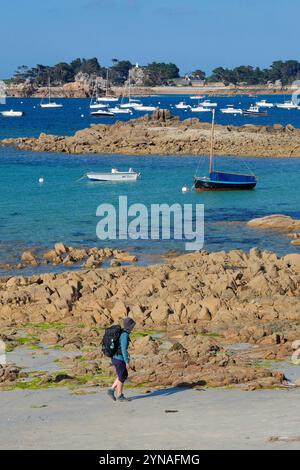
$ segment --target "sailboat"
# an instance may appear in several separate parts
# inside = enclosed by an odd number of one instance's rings
[[[111,95],[108,95],[108,80],[109,70],[107,67],[106,80],[106,91],[105,96],[101,97],[98,97],[97,100],[99,102],[118,102],[119,98]]]
[[[43,101],[43,97],[40,103],[40,107],[43,108],[62,108],[63,106],[62,104],[51,101],[50,84],[50,79],[49,77],[48,84],[48,102],[44,103]]]
[[[210,151],[209,172],[209,176],[194,176],[194,187],[195,191],[225,190],[246,190],[252,189],[256,186],[257,182],[256,176],[252,174],[248,174],[225,172],[219,171],[214,168],[214,164],[213,160],[214,154],[214,137],[215,115],[215,111],[213,108],[212,113],[212,121],[211,140]]]

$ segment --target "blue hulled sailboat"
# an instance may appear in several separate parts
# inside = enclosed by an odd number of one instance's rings
[[[215,115],[215,110],[212,110],[212,121],[211,144],[210,152],[209,175],[207,176],[194,176],[194,189],[197,191],[227,190],[248,190],[252,189],[256,186],[257,182],[257,177],[253,174],[247,174],[226,172],[222,171],[218,171],[214,169],[213,162],[214,135]]]

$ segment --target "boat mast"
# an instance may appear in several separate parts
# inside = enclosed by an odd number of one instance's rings
[[[213,158],[214,140],[214,133],[215,115],[215,109],[212,109],[212,121],[211,138],[210,154],[210,158],[209,173],[211,174],[213,170]]]
[[[109,70],[107,66],[106,81],[106,98],[108,95],[108,82]]]
[[[48,94],[49,104],[51,100],[50,87],[50,75],[48,78]]]

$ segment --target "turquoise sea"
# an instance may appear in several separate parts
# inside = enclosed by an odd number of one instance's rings
[[[299,178],[300,172],[300,159],[247,158],[244,163],[250,166],[260,179],[256,190],[242,192],[182,193],[181,188],[185,185],[192,186],[195,172],[198,166],[198,173],[203,173],[208,163],[206,157],[146,156],[83,155],[79,156],[55,154],[42,154],[15,150],[10,148],[0,148],[0,198],[1,202],[0,223],[0,262],[16,262],[22,250],[28,247],[47,248],[59,240],[73,245],[129,247],[139,254],[145,263],[157,255],[168,250],[184,250],[184,241],[172,240],[99,241],[96,236],[97,217],[96,210],[99,204],[110,203],[118,205],[118,195],[128,195],[128,204],[143,203],[148,207],[153,203],[205,204],[205,250],[217,250],[239,248],[246,250],[254,246],[275,251],[280,254],[295,251],[286,235],[247,228],[245,222],[252,218],[274,213],[281,213],[299,217],[300,190]],[[79,178],[89,170],[109,170],[113,166],[122,169],[134,168],[142,172],[142,178],[135,183],[91,183]],[[236,169],[241,166],[241,159],[224,157],[218,159],[223,168]],[[42,175],[45,181],[43,185],[37,182]]]
[[[111,203],[117,206],[119,195],[128,195],[128,204],[143,203],[148,207],[153,203],[205,204],[205,250],[217,250],[239,248],[247,250],[254,246],[275,251],[279,254],[295,251],[286,235],[247,228],[246,223],[250,219],[274,213],[281,213],[299,217],[300,192],[300,159],[246,158],[216,157],[216,166],[238,172],[249,166],[258,177],[258,184],[255,190],[242,192],[182,193],[181,188],[186,185],[192,187],[194,174],[205,174],[209,162],[206,157],[159,156],[73,155],[35,153],[0,147],[0,263],[17,262],[21,252],[31,246],[43,251],[58,241],[74,245],[127,247],[135,251],[145,263],[153,261],[160,254],[170,250],[184,251],[184,241],[172,240],[99,241],[96,236],[96,209],[100,203]],[[22,119],[0,118],[0,137],[37,135],[41,132],[61,134],[70,134],[91,124],[88,108],[89,100],[56,100],[64,102],[64,108],[55,110],[42,110],[37,107],[39,100],[8,100],[6,107],[17,109],[24,107],[26,114]],[[91,183],[79,178],[89,170],[108,171],[113,167],[126,170],[131,166],[142,173],[142,178],[134,183]],[[291,122],[300,128],[300,111],[271,110],[277,116],[259,119],[218,115],[218,122],[242,124],[239,120],[261,123],[265,120],[284,123]],[[159,104],[163,108],[182,100],[182,96],[144,97],[143,103]],[[252,97],[225,97],[216,99],[221,106],[231,103],[235,104],[244,99],[243,108],[256,100]],[[268,100],[275,102],[283,101],[287,97],[269,96]],[[41,176],[45,178],[44,185],[37,182]],[[181,118],[188,117],[182,113]]]

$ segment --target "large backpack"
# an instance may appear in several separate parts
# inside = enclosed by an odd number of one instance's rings
[[[109,357],[113,357],[117,352],[119,348],[120,344],[120,337],[123,331],[123,329],[118,325],[112,325],[112,326],[106,329],[102,340],[102,350],[103,354]]]

